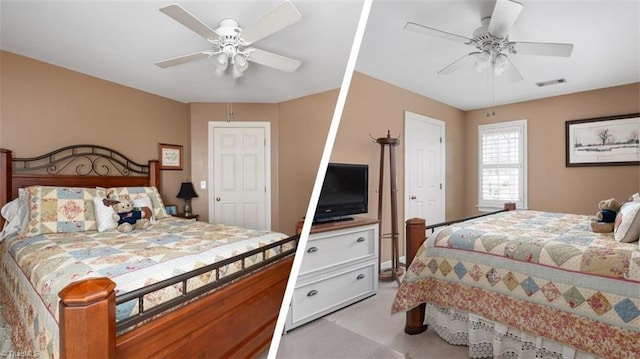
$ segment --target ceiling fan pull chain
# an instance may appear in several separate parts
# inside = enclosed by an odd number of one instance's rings
[[[233,115],[232,102],[229,102],[227,108],[228,106],[227,119],[227,123],[229,123],[231,122],[231,118]]]

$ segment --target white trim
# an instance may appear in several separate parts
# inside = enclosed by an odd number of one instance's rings
[[[478,125],[477,137],[478,141],[477,146],[477,177],[478,203],[477,207],[479,211],[484,212],[498,210],[503,208],[503,203],[496,203],[496,201],[486,201],[482,199],[482,141],[482,134],[517,130],[521,133],[519,147],[519,161],[521,172],[519,187],[523,196],[516,201],[516,208],[521,209],[528,209],[528,168],[527,119],[523,119],[518,120],[482,125]]]
[[[214,130],[217,128],[262,128],[265,132],[265,165],[266,207],[265,211],[266,221],[266,230],[271,230],[271,194],[272,190],[271,183],[271,139],[270,122],[262,121],[208,121],[208,171],[207,175],[209,184],[209,194],[208,198],[209,216],[208,222],[213,222],[214,215],[215,199],[215,193],[213,171],[215,170],[214,155],[214,145],[213,141],[214,137]]]

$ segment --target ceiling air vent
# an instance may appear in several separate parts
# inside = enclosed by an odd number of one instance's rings
[[[535,84],[539,87],[542,87],[552,85],[563,83],[566,83],[567,81],[566,79],[562,78],[558,79],[556,79],[542,82],[538,82]]]

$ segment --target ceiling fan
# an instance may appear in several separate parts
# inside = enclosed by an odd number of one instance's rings
[[[250,62],[251,62],[288,72],[293,72],[301,65],[301,61],[251,47],[252,44],[299,21],[302,16],[294,6],[288,1],[284,1],[253,24],[244,28],[240,27],[238,21],[232,18],[225,18],[220,21],[218,27],[214,30],[177,4],[171,4],[159,9],[162,12],[203,37],[211,43],[212,48],[194,53],[180,56],[155,63],[158,67],[165,68],[207,58],[214,59],[214,73],[220,76],[224,75],[231,64],[231,73],[234,78],[242,77]]]
[[[473,46],[477,51],[469,53],[440,70],[437,74],[449,74],[465,66],[470,65],[481,73],[491,68],[496,76],[503,75],[513,82],[522,80],[523,77],[507,56],[506,53],[522,55],[534,55],[568,57],[572,54],[573,44],[563,43],[513,42],[509,40],[508,33],[523,9],[523,4],[509,0],[497,0],[491,16],[483,18],[480,27],[474,31],[471,37],[466,37],[412,22],[407,22],[404,28],[406,30],[439,37]]]

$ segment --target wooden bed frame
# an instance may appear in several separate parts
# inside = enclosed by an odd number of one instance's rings
[[[267,348],[273,334],[297,244],[297,235],[281,241],[276,244],[293,243],[293,249],[283,250],[281,256],[267,260],[263,266],[254,266],[239,275],[221,280],[212,292],[184,296],[176,306],[159,316],[153,310],[149,319],[135,321],[133,328],[118,337],[115,310],[116,306],[115,283],[107,278],[93,278],[70,284],[59,293],[60,301],[59,333],[61,358],[136,358],[159,357],[232,357],[244,358],[255,357]],[[34,185],[81,187],[160,186],[159,161],[152,160],[146,165],[137,164],[114,150],[95,145],[77,145],[63,148],[39,157],[29,158],[13,158],[10,150],[0,149],[0,207],[18,196],[18,189]],[[33,169],[45,174],[32,174]],[[176,282],[185,280],[179,277]]]

